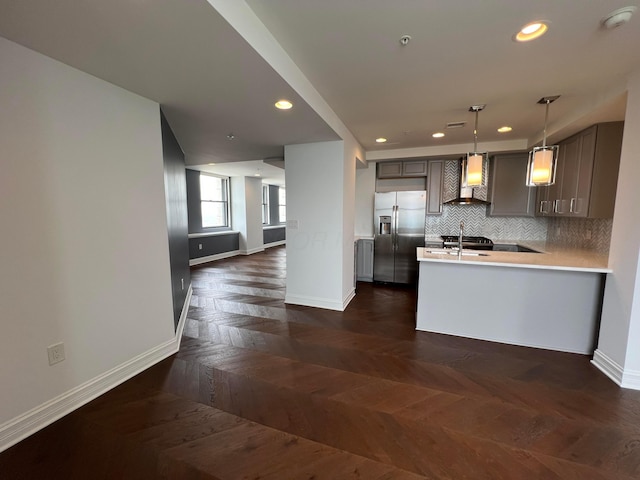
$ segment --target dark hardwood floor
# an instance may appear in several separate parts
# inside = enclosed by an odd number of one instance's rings
[[[193,270],[194,293],[180,352],[1,454],[0,479],[317,479],[612,479],[640,479],[640,392],[620,389],[590,365],[588,357],[491,343],[414,331],[415,294],[412,289],[358,283],[357,295],[344,313],[284,305],[285,249],[281,247],[258,254],[215,262]]]

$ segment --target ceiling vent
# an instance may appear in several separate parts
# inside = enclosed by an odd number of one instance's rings
[[[466,122],[464,121],[460,121],[462,122],[453,122],[447,123],[446,128],[449,129],[461,128],[465,126]]]

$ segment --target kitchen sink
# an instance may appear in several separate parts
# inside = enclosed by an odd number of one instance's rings
[[[458,256],[458,251],[449,249],[430,249],[424,251],[427,253],[434,254],[447,255],[451,255]],[[468,251],[464,250],[461,254],[463,256],[489,256],[485,253],[481,253],[477,251]]]
[[[512,252],[535,253],[542,253],[540,252],[525,246],[517,244],[493,244],[493,251]]]

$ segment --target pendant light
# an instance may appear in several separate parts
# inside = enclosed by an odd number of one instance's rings
[[[546,105],[545,119],[542,146],[533,148],[529,155],[526,182],[526,186],[546,186],[553,185],[555,181],[556,170],[559,146],[555,145],[547,146],[546,141],[549,105],[559,97],[559,96],[542,97],[537,103]]]
[[[487,155],[487,152],[481,153],[477,151],[478,113],[484,109],[486,105],[473,105],[468,110],[475,113],[474,144],[474,148],[473,152],[469,152],[465,158],[463,158],[461,172],[462,176],[461,181],[461,187],[465,188],[472,187],[477,187],[485,185],[486,181],[485,175],[483,173]]]

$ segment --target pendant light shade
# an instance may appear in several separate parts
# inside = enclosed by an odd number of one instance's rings
[[[559,149],[559,145],[546,146],[546,138],[549,104],[556,100],[559,96],[544,97],[537,102],[546,105],[545,120],[543,138],[543,143],[541,147],[534,147],[530,153],[528,162],[526,182],[526,186],[546,186],[553,185],[555,181],[557,161]]]
[[[557,162],[558,148],[557,144],[552,146],[536,147],[529,153],[529,158],[527,174],[527,186],[547,186],[555,183],[555,173]]]
[[[472,187],[479,187],[486,184],[486,176],[484,175],[487,152],[477,152],[478,113],[484,109],[485,105],[470,106],[469,111],[475,112],[474,145],[474,151],[468,153],[466,157],[462,159],[462,171],[461,186],[465,188]]]

